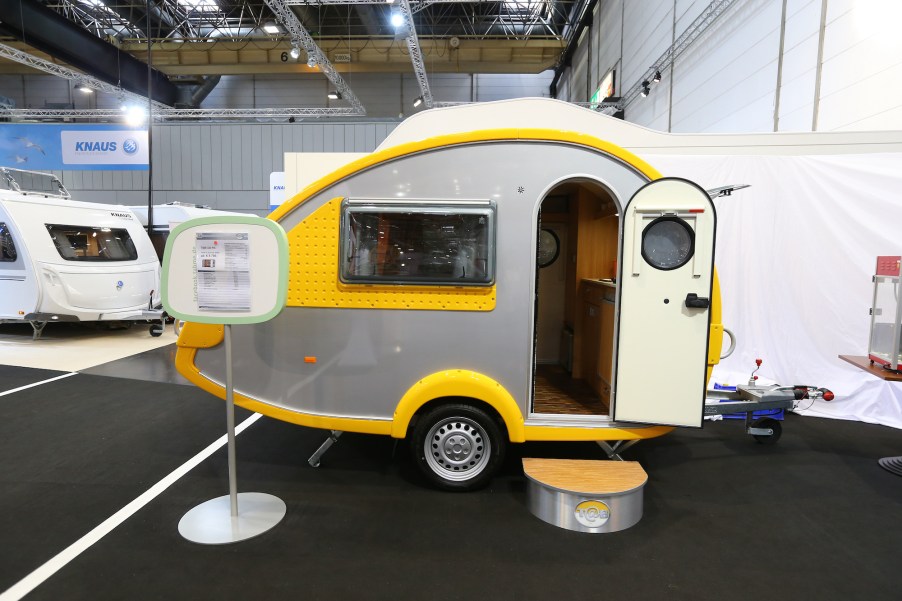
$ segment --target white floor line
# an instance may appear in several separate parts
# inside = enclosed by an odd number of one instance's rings
[[[31,573],[0,595],[0,601],[17,601],[21,599],[86,550],[146,505],[192,469],[228,443],[225,434],[191,459],[165,477],[145,492],[81,538]],[[235,428],[236,435],[257,421],[263,415],[255,413]]]
[[[3,392],[0,392],[0,397],[15,393],[20,391],[58,380],[72,376],[77,374],[77,372],[71,372],[65,374],[48,379],[23,386]]]

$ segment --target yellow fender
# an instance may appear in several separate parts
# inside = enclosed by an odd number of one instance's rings
[[[477,399],[493,407],[504,421],[511,442],[525,442],[524,418],[515,400],[503,386],[491,378],[470,370],[448,370],[429,375],[420,380],[405,393],[395,410],[393,419],[391,436],[395,438],[405,438],[411,419],[418,410],[427,403],[438,398],[449,397],[461,397]]]

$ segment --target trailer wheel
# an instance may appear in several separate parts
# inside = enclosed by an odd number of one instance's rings
[[[456,491],[474,490],[486,485],[501,466],[505,450],[505,441],[495,420],[484,411],[473,406],[462,404],[449,404],[434,408],[419,418],[414,429],[412,442],[418,467],[433,484],[442,489]]]
[[[752,427],[757,428],[770,428],[774,433],[770,435],[765,435],[753,434],[753,438],[759,443],[769,445],[775,444],[780,439],[782,432],[782,426],[779,421],[771,418],[760,418],[752,423]]]
[[[149,326],[149,332],[152,337],[157,337],[161,336],[164,332],[164,326],[161,324],[153,324]]]

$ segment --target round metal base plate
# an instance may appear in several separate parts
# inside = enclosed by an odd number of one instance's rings
[[[897,475],[902,476],[902,456],[895,457],[887,457],[879,459],[878,464],[885,469]]]
[[[237,494],[238,517],[231,516],[230,497],[227,495],[209,500],[193,508],[184,515],[178,525],[179,533],[189,541],[202,544],[227,544],[249,539],[267,531],[280,522],[286,513],[286,504],[276,496],[263,493],[246,492]]]

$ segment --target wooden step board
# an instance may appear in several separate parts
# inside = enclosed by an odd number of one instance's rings
[[[644,486],[649,478],[639,463],[630,461],[552,459],[538,458],[523,458],[523,470],[529,481],[528,496],[530,511],[542,520],[559,527],[576,531],[594,533],[614,532],[634,526],[642,518]]]

